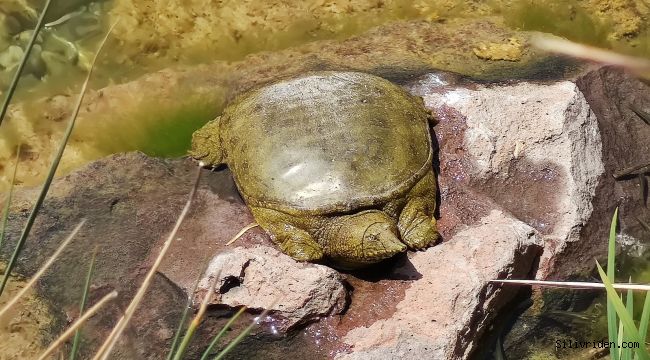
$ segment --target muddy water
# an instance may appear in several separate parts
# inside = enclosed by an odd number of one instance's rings
[[[196,64],[222,60],[235,61],[243,59],[246,55],[263,51],[274,51],[322,39],[341,39],[360,34],[373,27],[400,20],[424,20],[436,22],[446,22],[456,18],[474,18],[498,16],[513,29],[549,32],[575,40],[642,56],[650,56],[650,31],[645,20],[650,13],[650,6],[640,1],[606,0],[552,0],[538,1],[522,0],[470,1],[450,0],[355,0],[261,1],[257,0],[225,1],[206,7],[204,1],[164,2],[153,0],[110,0],[94,2],[87,0],[68,0],[56,2],[48,17],[51,25],[72,14],[68,20],[48,28],[78,46],[81,52],[92,51],[100,36],[89,31],[93,18],[105,29],[111,24],[118,22],[113,34],[117,40],[108,46],[97,73],[103,81],[122,82],[145,73],[171,66]],[[508,47],[500,47],[476,55],[488,59],[516,60],[507,56]],[[29,28],[33,21],[21,19],[23,31]],[[21,3],[25,0],[9,0],[9,3]],[[37,0],[30,3],[43,4],[44,0]],[[65,77],[56,80],[66,81]]]
[[[425,20],[434,23],[447,23],[459,18],[476,18],[493,17],[514,29],[547,31],[576,40],[642,55],[650,55],[650,31],[644,19],[650,16],[650,8],[643,2],[612,0],[548,0],[541,2],[524,0],[470,1],[448,0],[396,0],[222,1],[206,7],[203,1],[193,0],[178,2],[115,0],[92,2],[85,0],[67,0],[54,3],[48,19],[51,25],[44,36],[49,39],[53,36],[75,48],[76,55],[66,64],[52,60],[39,64],[36,54],[32,55],[35,64],[39,65],[23,78],[16,101],[30,104],[33,99],[55,94],[75,96],[101,34],[112,23],[119,20],[112,38],[101,57],[92,82],[92,88],[125,82],[159,69],[222,61],[238,61],[253,53],[278,50],[320,40],[349,38],[380,25],[403,20]],[[90,159],[116,152],[139,150],[158,156],[177,156],[183,154],[188,145],[190,133],[221,110],[213,104],[195,103],[166,122],[154,111],[131,121],[123,121],[117,113],[115,124],[110,118],[100,120],[106,123],[78,130],[77,137],[89,141],[98,132],[114,134],[101,144],[93,143],[77,151],[74,157],[78,159]],[[34,114],[29,121],[0,129],[0,158],[9,159],[20,139],[42,138],[42,142],[55,142],[61,131],[62,123]],[[19,28],[12,30],[0,29],[0,36],[13,45],[21,45],[15,37],[33,27],[38,9],[45,1],[9,0],[0,5],[0,13],[19,20]],[[467,53],[487,61],[518,61],[523,45],[514,38],[503,44],[490,44]],[[45,39],[41,50],[62,55],[61,44],[53,45]],[[48,147],[32,146],[29,157],[39,157]],[[11,75],[11,69],[3,69],[5,79]],[[46,167],[49,160],[31,166]],[[76,160],[75,167],[88,160]]]

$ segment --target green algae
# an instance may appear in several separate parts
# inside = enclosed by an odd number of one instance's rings
[[[101,119],[91,125],[86,124],[95,135],[92,140],[83,136],[86,131],[82,130],[76,141],[81,146],[88,145],[92,147],[92,152],[96,158],[119,152],[130,151],[140,151],[150,156],[161,157],[176,157],[184,155],[190,146],[192,133],[220,113],[220,109],[201,97],[196,97],[184,100],[182,104],[174,104],[144,103],[136,114],[119,120]]]
[[[185,155],[186,152],[190,145],[192,133],[214,117],[215,112],[211,107],[204,104],[198,104],[198,106],[187,106],[176,110],[169,114],[162,115],[156,121],[154,126],[141,128],[137,130],[131,129],[130,136],[125,139],[127,144],[126,147],[131,147],[135,150],[139,150],[151,156],[162,157],[173,157]],[[115,150],[110,144],[110,139],[106,138],[107,142],[99,144],[107,153]],[[154,121],[149,119],[144,119],[143,123],[154,123]],[[156,115],[154,114],[148,113],[147,115]],[[134,122],[138,122],[137,118]]]
[[[541,2],[526,1],[520,1],[503,14],[506,24],[510,27],[527,31],[537,31],[549,33],[583,43],[600,46],[607,46],[607,35],[611,30],[611,24],[601,23],[589,14],[587,10],[577,5],[575,1]]]

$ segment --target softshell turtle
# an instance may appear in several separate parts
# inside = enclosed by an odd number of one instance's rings
[[[355,268],[383,260],[407,249],[423,249],[435,243],[438,237],[434,213],[436,193],[436,181],[432,166],[432,145],[430,129],[433,119],[420,98],[411,95],[397,85],[376,76],[354,72],[316,72],[268,85],[241,95],[225,108],[222,115],[194,132],[190,155],[210,168],[225,163],[231,170],[239,190],[259,225],[267,232],[283,252],[300,261],[318,261],[325,258],[339,268]]]

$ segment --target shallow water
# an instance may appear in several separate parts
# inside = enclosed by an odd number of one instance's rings
[[[163,68],[183,68],[197,64],[241,60],[252,54],[268,51],[272,52],[317,41],[346,39],[379,25],[397,21],[422,20],[437,24],[446,24],[462,18],[490,18],[516,29],[549,31],[573,39],[638,54],[650,54],[648,28],[638,20],[650,15],[647,6],[614,0],[576,0],[570,1],[550,0],[543,2],[496,0],[491,1],[423,0],[415,1],[395,0],[269,1],[227,1],[206,9],[201,2],[188,1],[180,8],[169,2],[113,0],[92,3],[85,0],[69,0],[55,5],[48,18],[49,26],[43,33],[42,53],[49,52],[59,60],[38,61],[40,54],[32,54],[33,65],[21,81],[14,103],[25,105],[26,112],[0,128],[0,191],[9,187],[8,164],[13,161],[17,145],[22,144],[29,169],[21,168],[18,174],[18,183],[33,184],[42,179],[50,162],[48,154],[53,153],[68,116],[62,110],[61,117],[37,111],[42,106],[34,104],[35,99],[58,94],[74,98],[97,43],[110,24],[119,20],[110,41],[101,55],[90,88],[123,83]],[[79,123],[63,160],[61,174],[93,160],[117,152],[140,150],[154,156],[178,156],[184,154],[189,144],[191,133],[202,124],[219,114],[228,97],[227,93],[187,98],[166,100],[169,104],[147,103],[145,98],[138,114],[112,114]],[[37,10],[18,6],[23,0],[11,0],[0,5],[0,12],[20,21],[12,29],[0,27],[0,36],[7,44],[20,45],[19,34],[33,27]],[[491,44],[475,53],[487,61],[517,61],[523,45],[514,40],[503,39],[507,44]],[[238,79],[228,79],[228,65],[223,65],[224,73],[213,75],[234,83]],[[6,79],[12,71],[4,69]],[[72,59],[62,63],[61,56]],[[83,4],[69,11],[72,5]],[[476,56],[470,51],[466,56]]]
[[[608,351],[604,349],[584,349],[556,348],[556,345],[566,344],[570,341],[590,341],[607,340],[608,336],[607,330],[606,299],[602,291],[592,290],[539,289],[534,292],[535,303],[525,296],[519,299],[512,307],[520,309],[514,312],[516,316],[506,319],[498,334],[503,343],[503,354],[508,358],[543,359],[593,359],[608,358]],[[617,257],[617,281],[622,283],[629,279],[636,283],[647,284],[650,280],[650,255],[647,250],[642,254],[630,252],[625,246]],[[636,291],[634,301],[634,319],[640,319],[644,301],[644,295]],[[569,279],[573,281],[601,282],[595,270],[590,276]],[[496,348],[491,348],[484,358],[488,359],[495,358]],[[607,261],[603,259],[599,262],[603,264]]]

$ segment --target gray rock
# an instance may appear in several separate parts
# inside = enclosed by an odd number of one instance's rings
[[[82,218],[88,219],[82,230],[39,282],[38,293],[50,304],[55,320],[50,341],[78,316],[78,305],[90,256],[95,246],[99,245],[96,265],[89,297],[91,304],[113,289],[118,290],[119,298],[84,325],[83,334],[87,346],[82,347],[82,357],[90,357],[127,306],[178,217],[190,191],[196,167],[192,161],[180,159],[166,160],[148,157],[141,153],[117,154],[92,163],[67,176],[55,179],[14,272],[24,276],[32,276]],[[160,359],[165,357],[187,297],[182,290],[193,285],[200,274],[204,254],[212,255],[223,247],[225,242],[252,219],[237,194],[228,172],[214,173],[205,170],[192,210],[178,233],[179,240],[171,247],[162,265],[115,354],[118,359]],[[39,189],[18,188],[14,196],[7,231],[7,243],[0,250],[0,262],[8,260]],[[191,354],[200,351],[214,334],[209,329],[228,319],[206,319],[206,328],[202,328],[190,348]],[[259,232],[251,231],[239,240],[238,245],[255,244],[265,240]]]
[[[580,240],[580,231],[592,214],[596,187],[604,171],[602,156],[602,143],[597,120],[576,84],[568,80],[549,84],[522,83],[503,86],[480,86],[472,88],[457,87],[426,92],[421,82],[414,90],[423,96],[427,105],[438,113],[452,109],[463,117],[465,129],[462,142],[466,175],[470,180],[468,185],[485,194],[518,218],[540,231],[545,244],[537,277],[544,278],[552,271],[557,254],[563,252],[568,243]],[[439,134],[443,137],[456,134]]]
[[[525,276],[529,272],[533,259],[538,252],[541,242],[533,228],[498,210],[493,210],[476,225],[463,229],[447,242],[423,252],[409,253],[409,265],[393,270],[397,275],[401,272],[417,273],[418,277],[406,291],[403,300],[398,303],[396,311],[390,318],[377,321],[369,327],[359,327],[348,332],[343,341],[355,350],[350,354],[339,355],[338,359],[440,359],[467,358],[474,349],[478,340],[494,316],[513,294],[513,289],[503,288],[487,283],[490,279]]]
[[[223,304],[233,307],[245,306],[252,309],[269,309],[272,317],[279,318],[276,326],[279,331],[286,331],[298,325],[317,320],[321,317],[340,313],[346,307],[346,292],[341,275],[331,268],[321,265],[297,262],[291,258],[268,246],[257,246],[247,249],[239,247],[219,254],[212,259],[203,279],[199,283],[198,294],[194,302],[200,302],[216,276],[219,276],[211,304]]]

